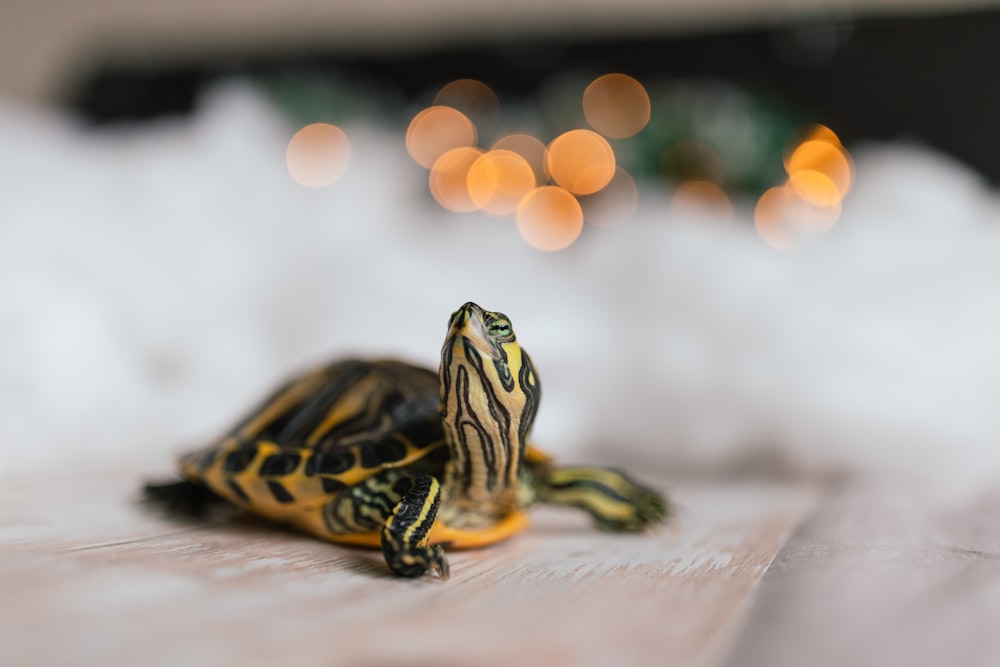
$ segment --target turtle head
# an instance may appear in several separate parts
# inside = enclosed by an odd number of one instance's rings
[[[452,314],[449,323],[449,329],[446,341],[461,341],[463,353],[468,346],[472,346],[480,355],[494,361],[504,358],[509,351],[519,350],[514,331],[509,318],[501,313],[488,311],[469,301]]]
[[[452,473],[458,482],[452,491],[473,498],[484,499],[516,487],[526,438],[536,414],[540,393],[537,377],[529,357],[519,345],[510,319],[502,313],[488,311],[470,302],[460,307],[451,317],[442,352],[440,371],[442,417],[452,461]]]

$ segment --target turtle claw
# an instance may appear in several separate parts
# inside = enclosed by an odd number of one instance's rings
[[[640,485],[633,482],[623,475],[624,483],[618,490],[630,507],[632,511],[623,516],[606,516],[598,514],[594,514],[595,521],[600,529],[615,532],[642,532],[652,525],[663,521],[670,513],[670,506],[665,497],[659,492]]]
[[[443,548],[439,544],[429,548],[430,554],[429,561],[430,569],[432,569],[438,574],[442,581],[447,581],[450,575],[450,570],[448,561]]]
[[[449,576],[449,565],[443,548],[439,545],[434,546],[416,547],[406,552],[398,554],[388,562],[391,570],[398,576],[412,578],[423,576],[430,570],[434,570],[442,580],[447,580]]]

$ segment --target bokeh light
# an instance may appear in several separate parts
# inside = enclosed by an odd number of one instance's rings
[[[500,105],[498,97],[490,87],[481,81],[473,79],[460,79],[451,82],[442,87],[435,97],[433,105],[452,107],[460,111],[472,120],[478,126],[489,126],[494,124],[498,118]]]
[[[723,188],[714,182],[703,180],[693,180],[680,183],[674,191],[671,201],[671,208],[676,211],[689,211],[701,213],[708,213],[716,217],[731,218],[733,210],[731,200]]]
[[[612,138],[626,138],[634,135],[643,129],[649,122],[651,109],[649,97],[644,87],[634,78],[624,74],[614,73],[602,76],[594,80],[586,89],[583,95],[583,111],[588,123],[599,133]]]
[[[809,124],[800,129],[798,143],[813,140],[821,141],[836,146],[843,146],[839,137],[833,130],[826,126],[821,124]]]
[[[593,131],[579,129],[569,131],[560,135],[550,143],[546,152],[546,168],[549,175],[556,184],[576,195],[594,194],[609,184],[615,173],[616,162],[614,153],[609,143],[600,135]]]
[[[468,190],[468,176],[470,168],[483,154],[482,150],[472,147],[464,146],[449,150],[439,157],[432,167],[428,182],[432,196],[445,209],[459,213],[475,211],[479,207],[471,197]]]
[[[517,153],[507,150],[492,150],[480,156],[472,165],[468,172],[467,183],[469,196],[476,205],[486,213],[500,216],[513,214],[522,198],[536,186],[535,174],[525,158]]]
[[[579,203],[571,193],[557,186],[543,186],[528,193],[521,201],[517,209],[516,222],[518,230],[524,240],[536,249],[547,251],[561,250],[572,244],[579,236],[583,227],[583,212]]]
[[[774,248],[786,250],[792,247],[805,236],[829,231],[840,217],[843,200],[854,184],[854,162],[832,129],[822,125],[806,126],[798,135],[800,139],[784,154],[784,165],[789,177],[785,185],[771,188],[761,196],[755,209],[755,226],[762,239]]]
[[[777,186],[769,189],[761,195],[756,205],[754,215],[755,227],[760,237],[770,246],[779,250],[787,250],[791,248],[798,234],[788,219],[787,210],[790,192],[785,186]]]
[[[519,131],[480,146],[481,133],[495,138],[500,109],[499,97],[487,84],[475,79],[457,79],[440,88],[432,105],[414,116],[406,132],[406,148],[415,161],[430,170],[428,183],[431,194],[442,207],[453,212],[481,212],[494,217],[515,216],[516,228],[531,246],[548,251],[560,250],[575,242],[584,226],[617,227],[634,216],[638,208],[639,192],[633,177],[621,166],[609,140],[634,136],[650,123],[651,99],[639,80],[617,72],[593,79],[583,93],[582,108],[591,129],[574,129],[557,134],[547,145],[536,137]],[[670,211],[728,220],[735,214],[730,192],[740,193],[775,180],[772,166],[759,164],[772,159],[774,147],[787,136],[787,124],[776,130],[757,153],[732,149],[740,137],[715,131],[719,122],[707,119],[690,127],[675,119],[682,126],[652,140],[652,148],[643,150],[631,143],[622,143],[625,163],[645,173],[656,172],[671,190]],[[789,249],[805,237],[830,230],[841,214],[842,202],[854,185],[854,162],[834,131],[821,124],[800,127],[782,155],[788,179],[761,195],[754,210],[754,224],[761,238],[774,248]]]
[[[635,181],[629,173],[618,166],[610,184],[597,193],[579,198],[586,224],[606,228],[612,228],[622,225],[635,215],[638,205],[638,190]]]
[[[523,133],[514,133],[505,136],[496,141],[490,150],[509,150],[521,155],[528,163],[534,172],[537,184],[543,184],[547,179],[545,168],[545,144],[534,136]]]
[[[430,169],[440,156],[449,150],[458,147],[475,146],[477,138],[477,131],[471,120],[464,114],[456,109],[446,106],[431,106],[418,113],[411,122],[406,133],[406,148],[413,159],[423,167]]]
[[[833,144],[826,140],[810,139],[801,143],[791,152],[786,161],[786,169],[790,177],[803,172],[813,172],[824,175],[841,199],[849,192],[853,181],[853,163],[845,149],[839,143]],[[799,190],[793,180],[793,186],[804,197],[811,199],[807,191]]]
[[[808,202],[821,207],[828,207],[838,205],[842,199],[841,193],[832,179],[820,171],[808,169],[793,172],[789,175],[788,184],[799,196]]]
[[[293,135],[288,144],[286,154],[287,167],[293,180],[306,187],[317,188],[327,187],[338,180],[345,172],[349,164],[351,155],[350,142],[345,132],[337,126],[326,123],[313,123],[302,128]]]
[[[819,206],[802,198],[790,185],[771,187],[758,200],[754,214],[755,226],[759,236],[770,246],[779,250],[789,250],[804,237],[829,230],[839,217],[841,209],[840,202],[830,206]]]

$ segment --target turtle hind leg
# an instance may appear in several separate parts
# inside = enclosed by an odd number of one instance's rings
[[[210,508],[226,501],[202,484],[187,480],[182,480],[158,484],[145,484],[142,490],[143,498],[148,504],[156,506],[171,514],[195,517],[204,516]]]
[[[616,532],[639,532],[656,523],[662,522],[670,514],[670,506],[663,494],[633,481],[625,474],[616,470],[591,467],[567,467],[536,470],[533,475],[536,501],[548,504],[575,507],[587,511],[600,529]]]

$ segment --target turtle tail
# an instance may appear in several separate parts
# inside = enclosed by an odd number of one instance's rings
[[[226,501],[213,492],[205,485],[187,480],[162,483],[149,483],[144,485],[142,489],[143,500],[148,504],[161,509],[168,514],[195,517],[204,516],[211,507]]]

